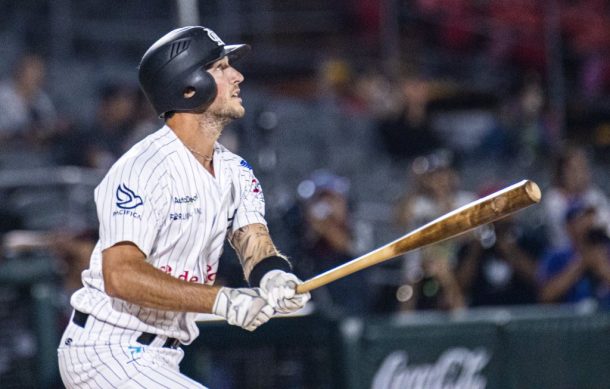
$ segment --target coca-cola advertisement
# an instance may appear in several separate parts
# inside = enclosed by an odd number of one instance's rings
[[[415,389],[482,389],[487,387],[487,380],[483,372],[491,356],[489,351],[484,348],[480,348],[472,350],[462,347],[456,347],[445,350],[433,363],[415,363],[409,360],[409,355],[407,351],[399,350],[390,353],[384,360],[374,376],[371,389],[402,389],[406,388]]]

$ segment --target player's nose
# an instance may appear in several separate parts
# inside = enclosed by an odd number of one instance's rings
[[[237,84],[238,84],[244,81],[244,77],[243,74],[236,69],[232,67],[231,66],[232,72],[232,81]]]

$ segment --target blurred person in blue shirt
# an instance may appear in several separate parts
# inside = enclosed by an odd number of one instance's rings
[[[554,248],[559,248],[564,245],[568,238],[564,219],[569,206],[577,201],[581,201],[595,208],[595,223],[604,228],[610,228],[610,202],[607,195],[594,179],[594,174],[591,157],[588,149],[580,145],[569,144],[556,155],[553,168],[553,181],[551,186],[546,190],[541,203],[548,232],[550,243]]]
[[[541,261],[538,274],[541,287],[539,297],[541,302],[559,302],[574,303],[589,299],[598,302],[601,308],[610,309],[610,239],[605,229],[599,227],[596,223],[595,207],[583,201],[576,201],[569,205],[564,217],[566,229],[569,239],[564,247],[550,250]]]

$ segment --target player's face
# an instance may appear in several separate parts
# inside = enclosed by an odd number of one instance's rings
[[[208,107],[207,112],[211,113],[223,119],[238,119],[244,116],[245,112],[240,95],[240,89],[239,85],[244,79],[243,75],[229,64],[228,58],[224,57],[211,65],[207,71],[212,75],[216,82],[217,88],[217,95],[212,104]]]

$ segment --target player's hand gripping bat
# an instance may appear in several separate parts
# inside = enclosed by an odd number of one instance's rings
[[[386,245],[312,278],[297,286],[296,293],[305,293],[360,270],[396,257],[409,251],[448,239],[471,230],[477,227],[497,220],[531,205],[539,202],[541,198],[541,192],[537,184],[529,180],[524,180],[520,182],[456,209],[405,235]]]

